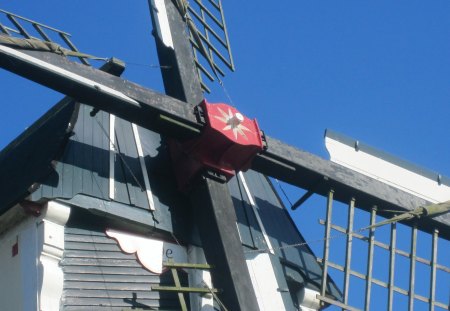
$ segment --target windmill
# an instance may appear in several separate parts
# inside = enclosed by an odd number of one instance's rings
[[[203,209],[194,212],[198,221],[198,230],[207,261],[216,267],[216,271],[226,271],[219,277],[213,275],[218,272],[211,271],[215,286],[226,289],[217,296],[232,310],[251,310],[257,306],[256,298],[251,296],[252,280],[248,274],[242,251],[237,252],[241,247],[242,239],[236,229],[230,195],[223,181],[231,177],[229,172],[234,168],[246,168],[249,158],[245,157],[238,167],[225,167],[213,162],[208,156],[202,156],[202,144],[209,145],[212,141],[197,140],[209,125],[205,118],[214,119],[227,123],[222,129],[232,130],[235,139],[248,131],[238,131],[240,125],[251,121],[229,107],[223,107],[218,114],[209,116],[207,102],[194,111],[194,107],[202,101],[201,87],[206,90],[206,85],[198,80],[197,69],[204,73],[207,65],[212,67],[209,77],[214,78],[218,70],[212,62],[211,51],[200,44],[205,41],[191,24],[193,12],[187,15],[189,8],[182,2],[166,1],[161,10],[161,1],[155,1],[151,6],[154,17],[155,29],[160,29],[161,35],[157,37],[158,48],[165,85],[168,96],[162,95],[101,71],[72,62],[54,53],[33,48],[25,50],[10,43],[2,45],[1,66],[7,69],[67,94],[78,101],[93,106],[89,111],[92,117],[104,118],[98,122],[99,130],[106,130],[106,124],[113,124],[114,117],[107,122],[100,109],[109,112],[142,127],[161,133],[176,140],[172,143],[175,155],[204,160],[199,166],[194,164],[188,182],[192,206]],[[335,199],[346,202],[358,198],[358,206],[369,209],[375,205],[381,209],[414,210],[419,206],[427,205],[427,201],[340,165],[326,161],[291,147],[267,136],[261,136],[260,148],[251,165],[252,169],[277,178],[307,190],[307,194],[295,205],[299,205],[314,193],[326,195],[331,203]],[[127,152],[122,152],[121,134],[111,135],[106,140],[111,161],[110,168],[116,167],[114,159]],[[440,216],[432,220],[424,218],[420,223],[421,229],[431,231],[439,227],[442,237],[448,234],[446,217]],[[320,297],[322,302],[340,304],[338,294],[327,293],[327,259],[324,255],[324,268]],[[52,124],[52,116],[65,112],[66,122],[70,123],[72,113],[68,99],[48,115],[41,125]],[[133,169],[128,170],[126,158],[121,160],[122,174],[129,175],[130,184],[146,190],[148,182],[133,178]],[[165,10],[172,40],[172,48],[163,34],[163,23],[158,15]],[[119,62],[111,61],[102,70],[117,75],[122,70]],[[109,185],[109,199],[115,200],[116,186],[114,179]],[[206,64],[192,57],[201,52],[206,59]],[[247,193],[246,177],[238,176],[242,187]],[[190,38],[197,51],[193,54],[186,38]],[[67,134],[63,131],[54,139],[67,140]],[[206,168],[207,173],[199,180],[194,179]],[[39,191],[47,190],[53,186],[47,182]],[[34,186],[36,181],[21,180],[17,183],[27,183]],[[74,50],[74,55],[85,59],[86,55]],[[10,148],[10,153],[22,154],[19,149]],[[148,208],[152,210],[152,197],[148,196]],[[266,249],[270,250],[270,240],[265,240]],[[10,205],[18,199],[14,197],[6,205]],[[29,202],[24,204],[31,208],[36,206]],[[243,152],[236,147],[233,154]],[[77,133],[77,129],[69,128],[71,132]],[[137,158],[142,158],[138,149]],[[49,175],[48,171],[39,174]],[[23,39],[14,41],[24,43]],[[256,219],[257,226],[262,224]],[[190,29],[190,36],[185,30]],[[201,147],[196,149],[192,145]]]

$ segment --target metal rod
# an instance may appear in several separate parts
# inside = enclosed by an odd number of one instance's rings
[[[211,93],[211,91],[208,87],[204,82],[200,81],[201,86],[203,90],[209,94]]]
[[[409,294],[409,298],[408,309],[409,311],[413,311],[414,307],[414,298],[415,276],[416,259],[417,241],[417,225],[414,225],[412,229],[411,242],[411,248],[410,269],[410,273]]]
[[[393,304],[394,284],[395,259],[396,251],[396,223],[392,223],[391,226],[390,252],[389,274],[388,291],[388,311],[394,310],[392,308]]]
[[[360,309],[355,308],[345,304],[333,299],[327,297],[322,295],[317,295],[316,298],[326,303],[334,305],[339,307],[343,309],[343,310],[354,311],[360,311]]]
[[[219,3],[218,5],[215,1],[211,0],[209,0],[209,4],[210,2],[216,9],[220,10],[220,2],[221,2],[220,0],[218,1]]]
[[[48,36],[37,23],[32,23],[33,26],[36,30],[42,37],[45,41],[50,42],[51,42],[51,40]]]
[[[75,46],[65,34],[61,33],[59,33],[60,36],[64,41],[70,48],[72,51],[77,52],[78,52],[77,48]],[[78,57],[83,64],[90,66],[89,62],[85,59],[81,57]]]
[[[430,311],[434,311],[435,303],[436,278],[436,265],[437,261],[438,241],[438,236],[439,230],[435,229],[433,234],[432,247],[431,267],[430,288],[430,298],[429,309]]]
[[[205,43],[208,47],[210,49],[214,52],[227,67],[231,69],[231,65],[229,61],[215,48],[213,44],[209,42],[205,36],[200,32],[198,32],[199,37],[202,39],[203,43]]]
[[[199,6],[201,10],[207,13],[210,17],[220,28],[224,29],[224,26],[217,18],[212,12],[210,12],[208,8],[203,5],[203,3],[201,3],[201,0],[194,0]]]
[[[327,203],[326,226],[324,240],[323,263],[322,261],[323,267],[323,272],[321,286],[321,296],[325,296],[326,292],[327,282],[328,266],[328,262],[330,242],[329,238],[331,230],[332,208],[334,191],[335,190],[331,189],[328,194]]]
[[[12,14],[7,14],[7,18],[13,23],[22,35],[28,39],[31,39],[31,35],[19,24]]]
[[[376,227],[371,227],[369,234],[368,260],[367,264],[366,279],[365,305],[364,309],[365,311],[369,311],[370,309],[371,292],[372,278],[373,263],[374,251],[375,228]],[[376,216],[377,208],[373,207],[371,211],[370,226],[374,225],[376,220]]]
[[[204,13],[203,9],[201,12],[202,16],[198,15],[198,14],[195,10],[190,7],[189,6],[189,10],[196,18],[202,25],[205,29],[206,36],[209,40],[208,31],[221,43],[221,45],[225,48],[227,48],[226,42],[217,34],[212,27],[208,25],[206,20],[205,19]]]
[[[223,42],[222,41],[218,35],[215,32],[206,22],[205,15],[205,13],[202,9],[201,12],[201,17],[200,21],[203,25],[206,36],[209,42],[210,39],[209,34],[210,31],[217,39],[219,39],[219,42]],[[214,58],[213,53],[211,49],[208,49],[210,59],[214,64]],[[200,17],[196,14],[197,13],[192,10],[194,13],[194,15]],[[200,2],[202,1],[200,0],[199,0]]]
[[[353,270],[349,270],[351,276],[357,277],[358,278],[362,280],[367,280],[367,275]],[[335,263],[331,261],[328,261],[328,266],[333,268],[339,271],[343,272],[345,271],[345,267],[341,265]],[[372,277],[372,283],[373,283],[380,286],[381,287],[389,289],[389,284],[387,283]],[[408,297],[409,291],[403,289],[395,286],[392,287],[393,292],[399,293]],[[430,302],[430,299],[426,297],[416,294],[414,296],[415,299],[428,303]],[[442,305],[439,301],[434,301],[434,305],[438,306]],[[323,263],[323,259],[319,258],[317,258],[318,263]]]
[[[352,235],[353,227],[354,213],[355,199],[353,198],[350,200],[348,213],[347,230],[346,253],[344,271],[345,276],[344,277],[344,304],[348,304],[349,285],[350,279],[351,256],[352,252]]]
[[[72,36],[68,33],[55,28],[42,24],[32,20],[18,15],[4,10],[0,9],[0,13],[4,13],[5,15],[9,15],[27,22],[36,24],[49,30],[55,31],[56,32],[61,33],[67,36]]]
[[[10,35],[10,34],[6,27],[4,27],[0,22],[0,32],[1,30],[4,34],[9,35]]]
[[[374,240],[374,245],[388,251],[390,250],[390,246],[387,244]],[[399,249],[395,249],[395,253],[409,259],[410,257],[411,259],[411,254]],[[443,271],[447,273],[450,273],[450,268],[446,266],[436,263],[436,269],[439,270]],[[426,265],[431,266],[431,261],[421,257],[416,256],[416,261],[422,263]],[[353,238],[356,238],[363,241],[368,241],[368,238],[366,236],[354,232],[353,234]],[[345,233],[346,229],[340,226],[332,224],[331,228],[341,233]],[[325,225],[326,221],[320,218],[319,222],[321,225]]]
[[[12,33],[16,34],[21,35],[20,31],[19,31],[16,29],[6,26],[4,26],[4,29],[10,33],[7,34],[11,35],[11,33]]]
[[[307,192],[297,201],[292,205],[291,210],[295,210],[296,209],[300,206],[314,194],[317,193],[318,188],[325,182],[329,180],[328,179],[326,176],[324,176],[320,178],[313,184],[313,186],[309,188]]]
[[[233,58],[231,50],[231,47],[225,20],[223,7],[222,6],[221,0],[219,0],[219,4],[220,8],[219,10],[221,14],[221,20],[222,20],[225,37],[226,42],[229,55],[231,70],[234,71],[235,69]]]
[[[291,210],[295,210],[300,206],[314,194],[315,192],[311,190],[308,190],[304,195],[291,206]]]
[[[211,80],[212,76],[211,75],[203,66],[199,61],[198,58],[198,54],[197,56],[198,50],[195,48],[192,49],[193,53],[193,58],[197,68],[197,72],[200,85],[203,92],[208,92],[206,93],[210,94],[210,90],[207,86],[203,81],[202,72],[205,74],[210,81],[212,81],[215,79]],[[191,31],[190,33],[189,31],[189,36],[190,42],[194,42]]]
[[[215,80],[214,78],[206,69],[198,60],[196,57],[194,60],[196,65],[200,71],[204,73],[210,81],[214,81]],[[196,51],[195,49],[194,51]]]
[[[214,67],[218,73],[222,76],[225,76],[225,74],[221,68],[215,63],[213,63]],[[200,50],[200,49],[196,42],[195,41],[191,36],[190,39],[189,39],[192,45],[194,46],[195,50],[201,51]]]

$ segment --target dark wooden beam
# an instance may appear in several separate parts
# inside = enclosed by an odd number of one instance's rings
[[[0,45],[0,67],[71,97],[79,101],[99,109],[107,111],[136,124],[181,139],[192,137],[199,134],[200,125],[196,121],[192,108],[185,103],[172,97],[165,95],[94,68],[74,62],[62,56],[48,52],[12,49]]]
[[[150,9],[152,10],[152,20],[158,56],[166,94],[190,104],[192,108],[203,100],[203,94],[201,89],[197,70],[194,62],[193,51],[189,39],[189,34],[184,20],[175,4],[172,0],[165,0],[165,4],[172,41],[173,47],[167,47],[158,36],[155,30],[157,28],[155,14],[157,13],[155,8],[152,7],[151,0],[149,0]]]
[[[193,215],[198,227],[207,262],[215,267],[211,271],[214,287],[222,290],[218,295],[228,310],[245,311],[259,310],[258,305],[244,256],[242,244],[237,230],[236,219],[236,215],[228,188],[226,184],[218,182],[205,176],[194,188],[190,193],[190,197],[194,212]]]
[[[267,175],[308,190],[311,189],[320,194],[326,196],[330,188],[335,190],[334,198],[347,204],[353,196],[356,200],[357,206],[369,211],[375,204],[380,213],[388,218],[394,215],[383,211],[388,210],[398,210],[411,211],[420,206],[427,206],[430,202],[370,177],[302,150],[296,148],[271,137],[267,137],[268,149],[265,153],[257,156],[253,161],[252,169]],[[434,228],[438,228],[441,236],[450,239],[450,214],[446,213],[432,218],[421,218],[418,225],[420,229],[432,233]]]
[[[214,286],[223,289],[217,294],[228,310],[255,310],[259,310],[258,305],[243,251],[243,247],[237,229],[235,211],[227,185],[204,176],[189,194],[191,200],[195,225],[198,229],[202,246],[208,263],[216,267],[210,271]],[[193,53],[186,24],[180,10],[173,0],[164,0],[167,13],[173,47],[166,47],[160,37],[155,36],[162,73],[166,94],[186,102],[185,105],[192,109],[204,99],[193,57]],[[157,29],[156,11],[152,9],[153,29]]]
[[[170,96],[164,95],[91,67],[76,63],[54,53],[17,50],[18,55],[0,49],[0,67],[55,90],[68,95],[81,102],[112,113],[141,126],[175,138],[184,138],[198,136],[201,130],[189,105]],[[352,170],[286,144],[276,139],[268,137],[268,150],[254,159],[252,168],[267,175],[308,190],[316,187],[319,194],[326,194],[326,188],[331,186],[336,189],[336,198],[346,203],[351,196],[356,196],[360,208],[368,209],[375,204],[381,210],[403,209],[407,211],[430,203],[422,199]],[[419,221],[419,229],[429,231],[434,227],[439,228],[441,236],[450,239],[450,214],[444,214],[431,219],[423,218]],[[60,72],[50,70],[48,65],[56,66],[62,70],[90,80],[98,84],[100,89]],[[138,105],[101,90],[101,86],[107,86],[138,102]],[[317,187],[317,182],[325,177],[329,179],[328,184],[324,183],[324,188]],[[27,60],[19,55],[29,55],[32,59]],[[162,115],[174,121],[163,121]],[[36,65],[34,59],[44,63]]]

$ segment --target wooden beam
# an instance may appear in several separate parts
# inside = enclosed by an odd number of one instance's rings
[[[197,70],[194,62],[193,51],[190,42],[186,39],[190,37],[184,20],[176,6],[175,2],[171,0],[159,1],[160,8],[153,7],[152,0],[148,0],[151,11],[153,30],[164,28],[163,22],[160,16],[165,14],[161,11],[166,9],[167,20],[166,31],[170,32],[171,42],[172,46],[166,46],[167,42],[160,38],[160,32],[154,31],[157,50],[165,91],[167,95],[171,96],[187,103],[199,104],[203,99],[203,94],[201,89]]]
[[[73,62],[62,56],[48,52],[13,49],[0,44],[0,67],[71,97],[78,101],[109,112],[138,125],[178,138],[183,139],[198,135],[200,126],[196,121],[192,106],[174,98],[154,91],[94,68]],[[165,116],[174,121],[182,121],[183,127],[180,131],[179,123],[162,120],[161,116]]]
[[[217,294],[222,303],[230,310],[258,310],[256,297],[244,256],[242,244],[237,229],[235,211],[227,185],[215,180],[206,177],[197,183],[189,194],[194,212],[193,222],[198,230],[202,247],[208,263],[213,264],[216,268],[210,270],[214,287],[221,287],[221,291]],[[163,13],[167,13],[166,37],[169,31],[172,40],[156,37],[156,42],[160,64],[170,69],[162,69],[163,78],[166,94],[187,102],[184,104],[192,109],[192,105],[196,105],[203,99],[203,95],[193,57],[192,50],[184,19],[175,1],[169,0],[159,1],[159,7],[157,12],[152,8],[152,19],[155,29],[160,29],[164,27],[159,19]],[[166,43],[171,41],[172,46],[166,46]]]
[[[335,199],[345,203],[355,198],[358,203],[357,207],[370,211],[375,204],[379,213],[389,218],[392,217],[392,213],[383,212],[387,210],[399,210],[411,211],[420,206],[425,206],[431,204],[425,200],[394,187],[335,163],[289,145],[271,137],[266,137],[268,144],[268,150],[254,159],[252,169],[291,184],[308,190],[314,188],[316,193],[326,196],[330,188],[335,189]],[[419,223],[422,230],[432,233],[435,228],[439,228],[440,236],[450,239],[450,214],[447,213],[433,218],[421,218]],[[322,182],[322,186],[318,185],[318,181]],[[405,224],[412,225],[412,221]]]
[[[194,210],[193,217],[198,226],[200,237],[208,264],[215,266],[211,271],[214,286],[220,290],[218,296],[229,310],[255,311],[259,310],[258,305],[251,281],[249,272],[246,263],[242,245],[237,229],[235,211],[227,185],[205,177],[199,182],[191,192],[190,196],[193,210]]]
[[[196,121],[193,112],[193,105],[159,93],[91,67],[76,63],[54,53],[16,50],[0,45],[0,67],[43,85],[70,96],[79,101],[100,109],[113,113],[129,121],[144,127],[178,139],[185,139],[199,135],[202,127]],[[383,216],[383,210],[403,209],[408,212],[419,206],[428,205],[427,201],[347,168],[291,146],[271,137],[267,137],[269,149],[254,159],[252,169],[307,190],[316,187],[319,194],[324,195],[331,184],[336,191],[336,199],[346,203],[353,195],[359,203],[357,207],[369,210],[375,205]],[[431,218],[422,218],[418,228],[432,233],[435,228],[439,229],[441,236],[450,240],[450,214],[445,214]],[[317,182],[325,177],[329,178],[321,187],[317,187]],[[120,93],[108,93],[108,87]]]

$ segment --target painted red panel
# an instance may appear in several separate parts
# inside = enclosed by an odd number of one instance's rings
[[[214,104],[209,103],[204,100],[200,105],[204,115],[205,121],[205,125],[202,134],[199,138],[181,144],[177,143],[172,144],[172,155],[175,162],[175,168],[181,188],[185,188],[192,178],[196,176],[200,170],[205,169],[213,170],[221,175],[225,176],[227,180],[234,176],[235,171],[246,171],[250,166],[252,160],[256,154],[263,150],[263,144],[259,127],[257,121],[248,118],[241,114],[236,108],[222,103]]]

